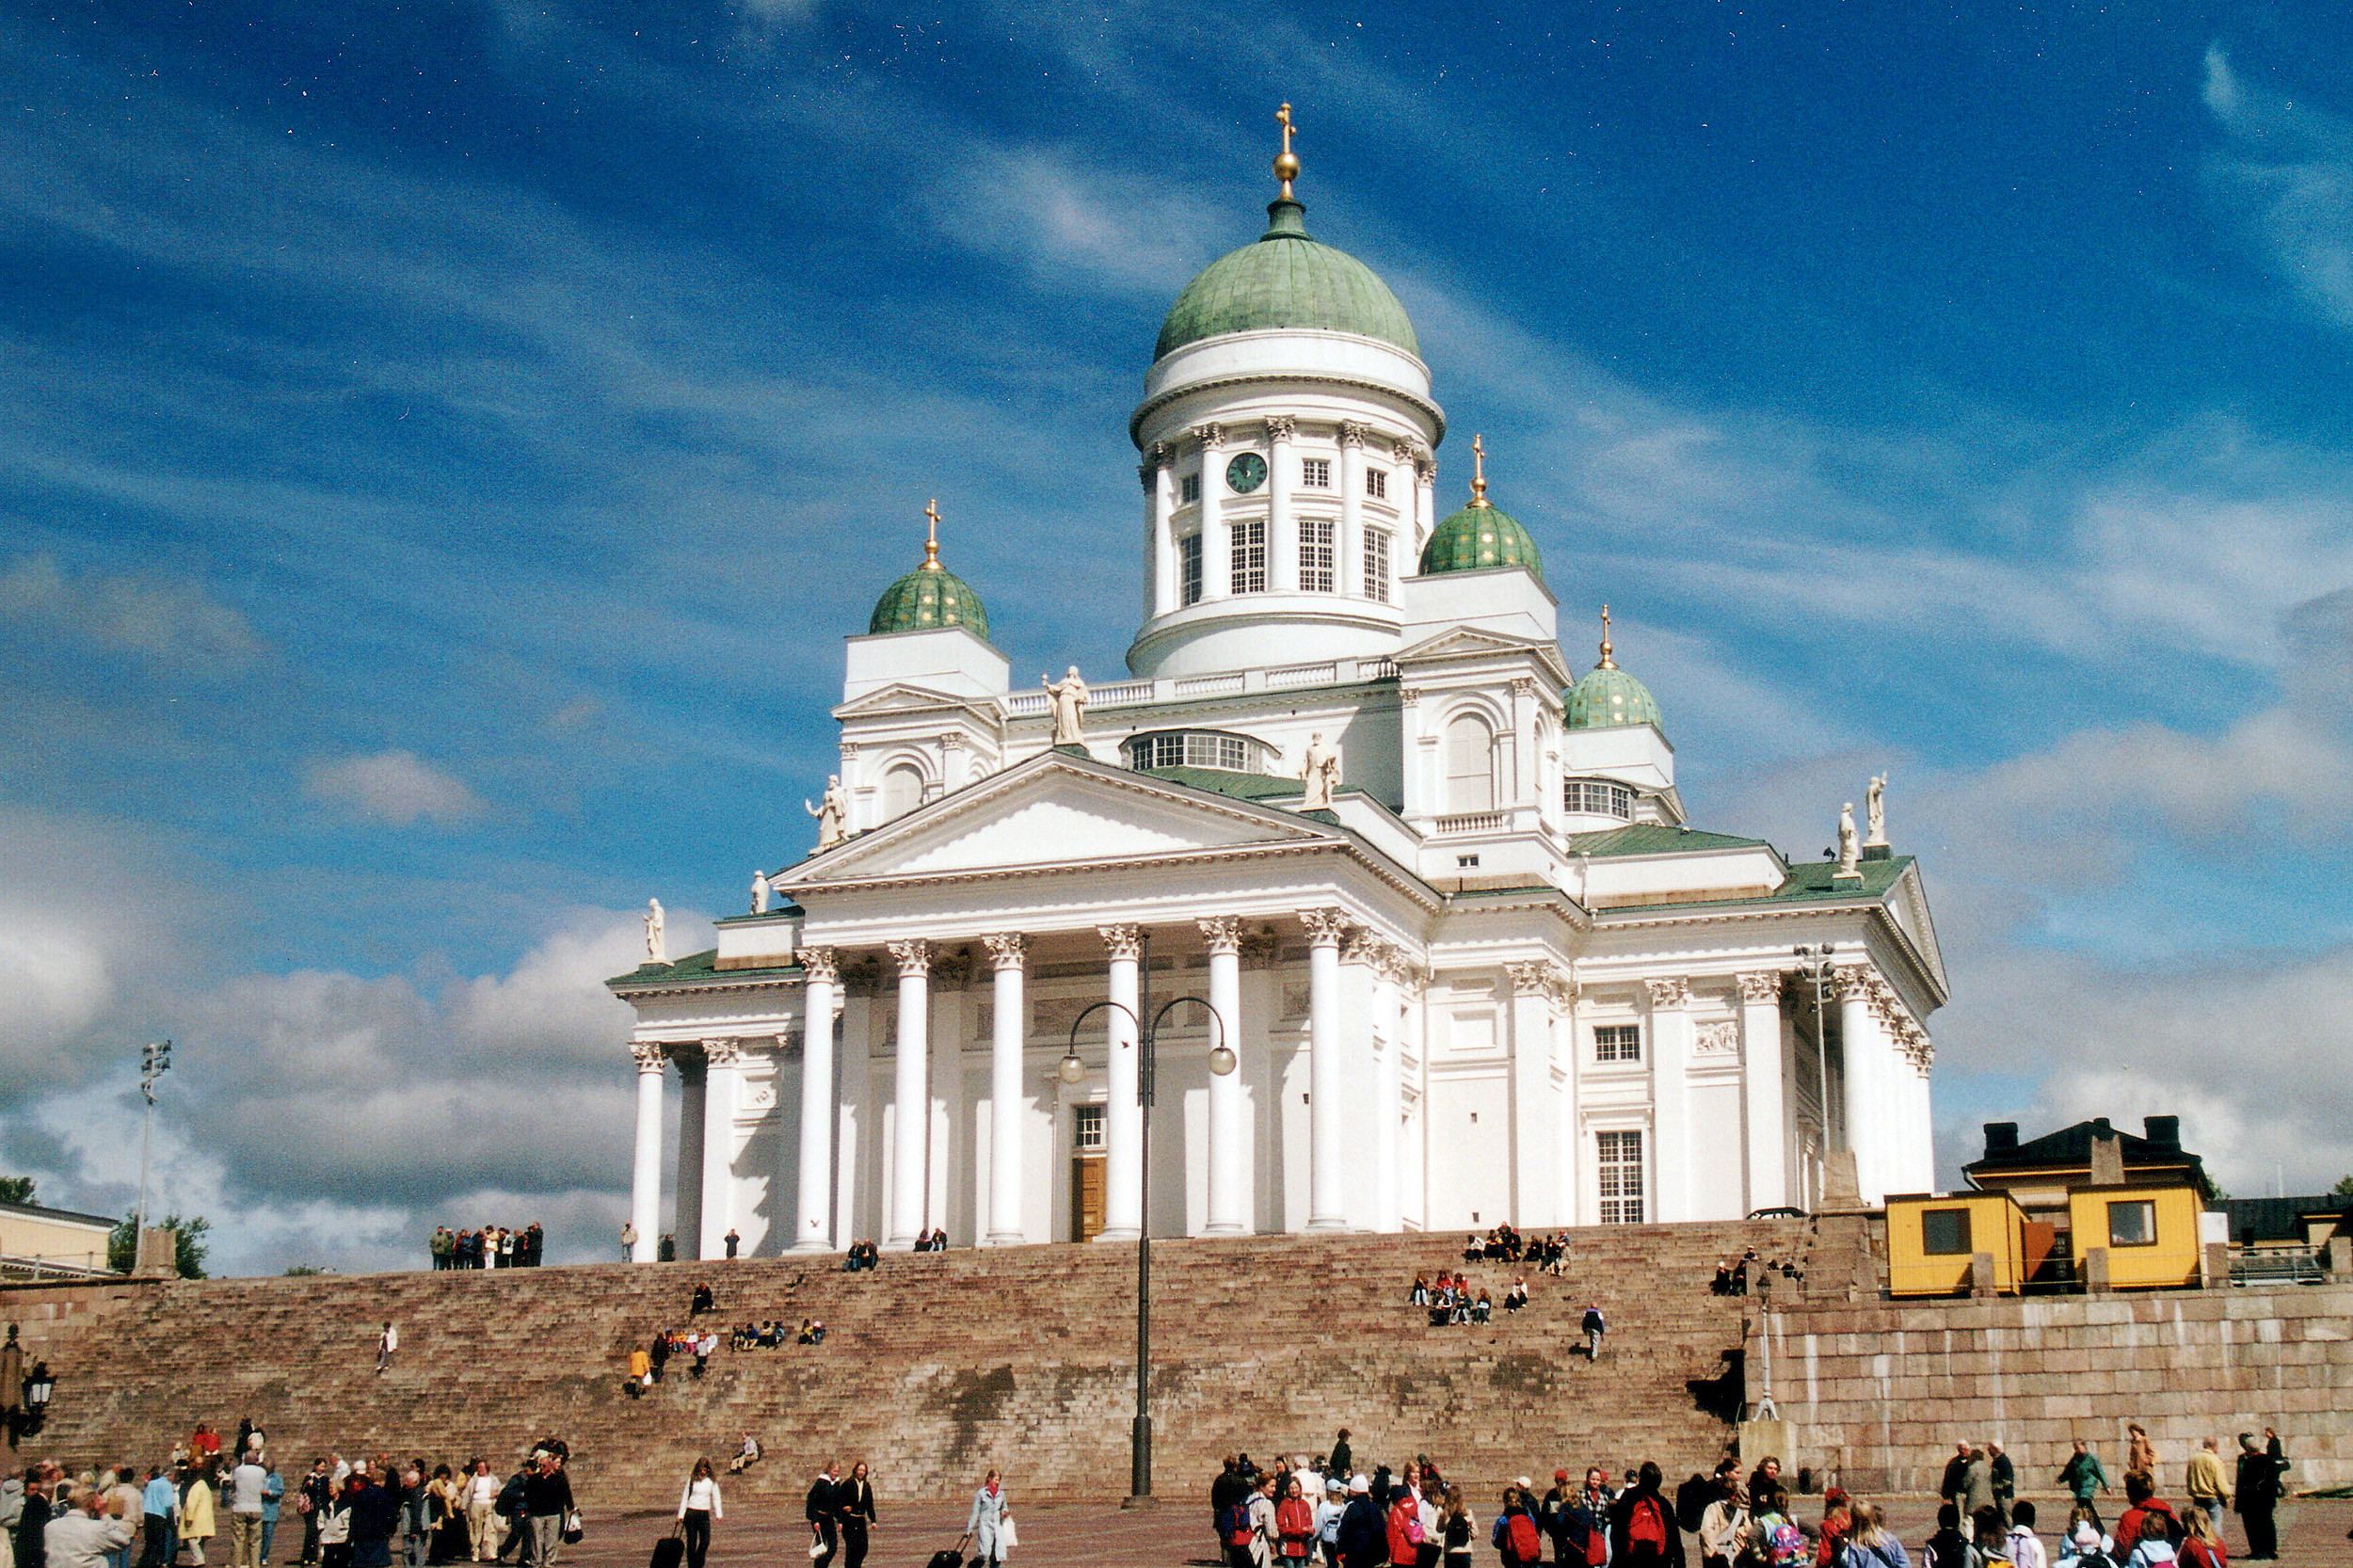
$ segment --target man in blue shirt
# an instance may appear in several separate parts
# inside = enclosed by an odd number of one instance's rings
[[[177,1500],[177,1485],[160,1467],[152,1470],[141,1498],[144,1539],[139,1568],[168,1568],[176,1556],[177,1542],[174,1538]]]

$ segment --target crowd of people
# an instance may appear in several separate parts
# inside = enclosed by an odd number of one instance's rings
[[[437,1227],[427,1241],[433,1270],[477,1270],[487,1268],[535,1267],[541,1263],[544,1233],[540,1224],[536,1222],[520,1229],[488,1225],[472,1230],[453,1230],[445,1225]]]
[[[879,1268],[880,1256],[879,1248],[872,1240],[855,1241],[847,1251],[842,1267],[844,1272],[871,1272]]]
[[[1667,1492],[1659,1465],[1645,1462],[1613,1484],[1609,1468],[1591,1464],[1576,1483],[1564,1466],[1543,1491],[1527,1476],[1501,1489],[1483,1528],[1474,1502],[1424,1453],[1398,1465],[1357,1470],[1345,1428],[1327,1455],[1279,1456],[1263,1469],[1245,1453],[1229,1454],[1209,1490],[1210,1520],[1229,1568],[1468,1568],[1476,1549],[1494,1549],[1503,1568],[1530,1568],[1543,1561],[1586,1568],[2229,1568],[2223,1512],[2239,1514],[2249,1561],[2277,1559],[2276,1508],[2289,1465],[2276,1432],[2240,1433],[2235,1477],[2226,1474],[2213,1438],[2188,1459],[2180,1510],[2159,1496],[2156,1451],[2138,1424],[2129,1428],[2124,1510],[2111,1528],[2102,1521],[2098,1499],[2111,1488],[2096,1458],[2082,1442],[2055,1478],[2072,1503],[2046,1541],[2035,1500],[2016,1496],[2017,1469],[1998,1443],[1961,1441],[1945,1473],[1935,1528],[1909,1550],[1878,1505],[1833,1486],[1821,1495],[1819,1518],[1803,1519],[1778,1458],[1765,1457],[1751,1473],[1733,1458]]]
[[[771,1319],[756,1323],[744,1322],[731,1331],[728,1346],[732,1351],[777,1348],[789,1345],[814,1346],[823,1344],[827,1332],[822,1320],[804,1317],[796,1332],[783,1321]]]
[[[1560,1275],[1568,1254],[1569,1237],[1564,1229],[1549,1237],[1540,1236],[1531,1240],[1524,1239],[1517,1230],[1507,1223],[1490,1229],[1483,1237],[1477,1231],[1467,1232],[1462,1260],[1466,1263],[1490,1262],[1526,1263],[1542,1272]]]
[[[224,1533],[230,1568],[268,1568],[286,1508],[293,1508],[303,1528],[296,1561],[324,1568],[390,1568],[396,1551],[407,1567],[483,1561],[556,1568],[563,1545],[581,1537],[561,1439],[543,1439],[516,1472],[502,1482],[483,1458],[456,1466],[417,1458],[320,1456],[290,1485],[269,1455],[262,1431],[248,1420],[228,1451],[206,1424],[141,1479],[127,1463],[70,1476],[54,1461],[38,1462],[0,1484],[0,1521],[13,1568],[129,1568],[136,1550],[139,1568],[201,1568]]]
[[[1753,1248],[1749,1248],[1737,1262],[1726,1260],[1718,1265],[1711,1286],[1711,1292],[1720,1297],[1743,1296],[1769,1288],[1775,1277],[1786,1280],[1793,1289],[1802,1285],[1803,1274],[1792,1259],[1762,1259]]]

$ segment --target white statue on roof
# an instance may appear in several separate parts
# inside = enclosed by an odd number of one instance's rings
[[[817,819],[819,826],[818,851],[823,851],[838,845],[846,837],[847,795],[838,776],[830,776],[820,804],[812,805],[804,799],[805,810]]]
[[[1058,745],[1082,744],[1080,727],[1083,711],[1089,699],[1088,689],[1080,675],[1079,667],[1075,664],[1068,666],[1065,677],[1059,682],[1049,681],[1042,674],[1041,682],[1050,696],[1053,724],[1051,744]]]
[[[772,892],[771,885],[767,872],[756,870],[752,883],[752,914],[763,914],[768,912]]]
[[[1303,776],[1305,787],[1301,809],[1328,809],[1332,808],[1334,792],[1339,782],[1340,769],[1338,753],[1323,744],[1321,732],[1314,732],[1305,754]]]
[[[1837,835],[1837,855],[1835,875],[1842,877],[1859,875],[1860,846],[1852,802],[1842,805]]]
[[[1868,847],[1887,847],[1883,794],[1887,776],[1883,774],[1871,776],[1866,791],[1866,813],[1868,835],[1865,842]]]
[[[647,912],[644,918],[646,958],[647,963],[664,964],[669,962],[666,945],[664,912],[658,899],[649,899]]]

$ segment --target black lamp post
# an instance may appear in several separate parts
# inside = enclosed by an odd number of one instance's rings
[[[25,1435],[38,1434],[43,1426],[46,1411],[55,1390],[55,1381],[43,1360],[36,1360],[24,1383],[22,1393],[26,1415]]]
[[[1833,970],[1834,946],[1826,942],[1817,947],[1800,945],[1793,952],[1804,967],[1802,971],[1812,979],[1816,1003],[1817,1078],[1821,1106],[1823,1149],[1825,1161],[1836,1146],[1832,1138],[1832,1107],[1827,1067],[1827,1024],[1824,997],[1824,983]],[[1842,1123],[1841,1133],[1847,1131]]]
[[[1201,1007],[1216,1029],[1216,1039],[1208,1061],[1212,1072],[1222,1077],[1234,1071],[1238,1060],[1225,1037],[1225,1025],[1207,1000],[1195,994],[1171,998],[1144,1022],[1123,1003],[1106,1000],[1087,1006],[1072,1023],[1068,1047],[1057,1071],[1064,1083],[1077,1084],[1086,1071],[1077,1052],[1078,1031],[1096,1010],[1117,1010],[1138,1024],[1138,1101],[1141,1107],[1141,1211],[1139,1234],[1135,1413],[1131,1428],[1131,1493],[1123,1507],[1144,1506],[1151,1502],[1151,1430],[1148,1384],[1150,1305],[1149,1265],[1150,1117],[1155,1099],[1157,1035],[1165,1017],[1177,1007],[1191,1002]],[[1148,947],[1139,966],[1143,995],[1149,997]]]

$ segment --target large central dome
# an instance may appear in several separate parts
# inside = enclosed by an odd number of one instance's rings
[[[1270,227],[1257,242],[1223,256],[1195,276],[1179,296],[1164,320],[1155,348],[1155,360],[1186,344],[1228,333],[1276,328],[1325,329],[1373,338],[1418,357],[1417,338],[1403,308],[1382,280],[1354,257],[1312,239],[1304,227],[1304,204],[1287,196],[1269,204]]]

